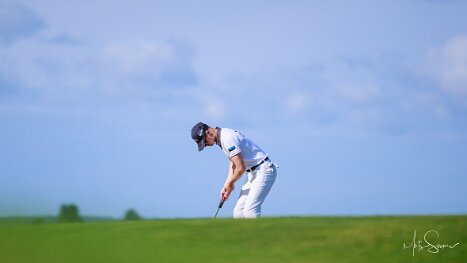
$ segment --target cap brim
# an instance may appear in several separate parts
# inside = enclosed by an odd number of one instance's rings
[[[198,144],[198,151],[200,151],[204,149],[205,147],[205,139],[203,138],[200,142],[196,143]]]

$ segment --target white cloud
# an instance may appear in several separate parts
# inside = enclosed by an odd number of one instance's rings
[[[292,94],[288,96],[287,103],[289,110],[295,113],[303,112],[306,108],[307,104],[307,95],[302,93],[301,94],[297,93],[296,94]]]
[[[224,119],[225,115],[225,107],[223,102],[221,98],[218,97],[213,95],[209,95],[209,96],[204,97],[204,101],[205,105],[204,114],[208,119],[216,121],[221,121]]]
[[[429,71],[436,80],[442,89],[443,90],[454,95],[463,96],[467,95],[467,35],[453,38],[447,42],[447,44],[439,49],[431,50],[428,55],[429,67]]]
[[[159,42],[152,42],[140,40],[132,40],[125,43],[112,43],[105,47],[104,52],[105,57],[111,65],[116,67],[124,73],[129,74],[143,74],[147,73],[156,74],[161,74],[162,69],[172,62],[174,51],[173,47],[167,43]]]
[[[165,41],[157,40],[134,39],[126,42],[120,42],[107,44],[101,49],[100,60],[100,64],[101,70],[106,73],[102,77],[102,82],[105,83],[105,89],[113,92],[122,93],[129,92],[145,96],[150,94],[160,96],[165,92],[173,88],[181,88],[192,87],[197,84],[197,75],[193,69],[193,50],[188,42],[173,40]]]
[[[451,114],[450,113],[445,107],[441,106],[437,105],[434,110],[437,117],[443,120],[451,120],[452,118]]]
[[[356,63],[357,62],[351,63],[343,59],[332,62],[327,65],[325,76],[335,97],[340,100],[340,102],[353,104],[357,105],[370,103],[376,100],[382,91],[379,83],[379,79],[373,64],[365,61]]]
[[[351,83],[343,84],[336,89],[339,95],[344,99],[351,102],[357,102],[359,103],[368,102],[375,98],[380,92],[380,88],[377,84],[365,83],[355,83],[349,82]]]
[[[376,123],[381,119],[382,115],[380,110],[375,108],[372,108],[368,109],[356,109],[350,110],[349,115],[348,113],[347,119],[350,123],[358,125],[364,125],[369,123],[374,125]]]

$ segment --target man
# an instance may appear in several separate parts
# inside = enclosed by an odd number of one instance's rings
[[[191,133],[193,140],[197,143],[199,151],[203,150],[205,146],[212,146],[216,144],[221,148],[230,160],[227,178],[221,192],[221,198],[226,201],[234,189],[235,182],[240,179],[245,171],[249,174],[245,183],[242,187],[238,201],[234,209],[234,218],[255,218],[261,216],[261,206],[275,181],[277,174],[277,165],[271,162],[267,154],[258,146],[254,142],[247,138],[242,134],[234,130],[226,128],[213,128],[201,122],[193,126]]]

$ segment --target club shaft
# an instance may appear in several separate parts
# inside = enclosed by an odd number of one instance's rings
[[[220,202],[218,206],[218,208],[214,217],[215,218],[216,218],[218,213],[220,209],[220,207],[221,209],[223,205],[225,200],[224,198],[221,198]]]

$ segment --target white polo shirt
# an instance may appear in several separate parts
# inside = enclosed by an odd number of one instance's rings
[[[246,167],[247,170],[258,164],[268,156],[262,149],[251,140],[247,138],[241,133],[231,129],[227,128],[217,128],[220,130],[220,134],[218,136],[218,144],[222,149],[229,159],[241,152],[241,156]]]

